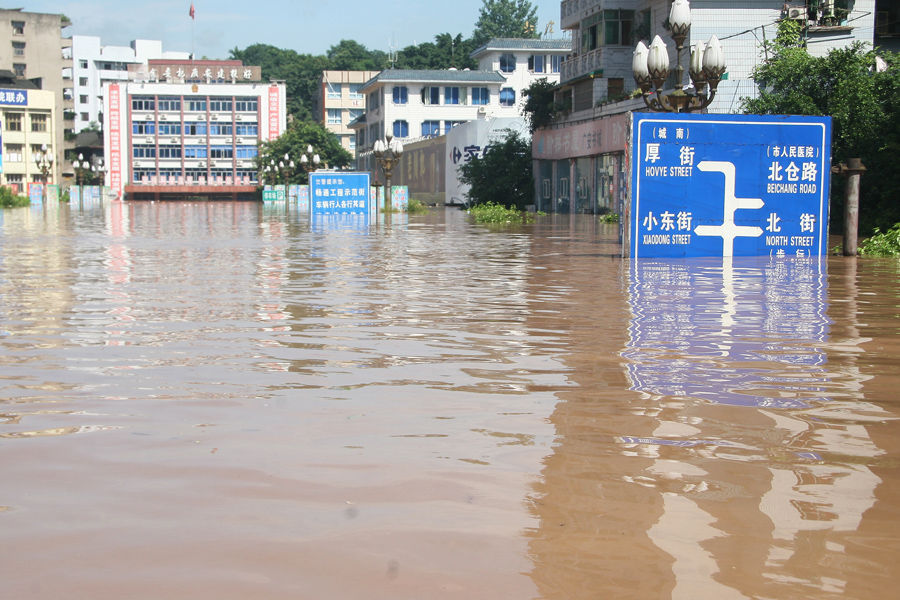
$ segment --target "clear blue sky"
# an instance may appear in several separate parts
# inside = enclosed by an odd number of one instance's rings
[[[254,43],[265,43],[310,54],[323,54],[342,39],[353,39],[371,49],[389,50],[392,45],[398,48],[433,40],[435,35],[446,32],[470,37],[483,0],[330,0],[257,0],[194,0],[196,18],[193,24],[193,46],[197,57],[225,58],[232,47],[244,48]],[[191,52],[193,20],[188,16],[191,0],[37,0],[12,2],[5,0],[4,7],[23,7],[26,11],[66,14],[74,23],[67,31],[72,34],[100,36],[103,44],[127,46],[133,39],[162,39],[164,50]],[[561,37],[559,26],[560,1],[531,2],[538,8],[538,28],[542,33],[550,20],[555,21],[553,37]]]

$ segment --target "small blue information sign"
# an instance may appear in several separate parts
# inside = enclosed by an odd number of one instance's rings
[[[635,258],[705,256],[820,256],[826,254],[830,171],[831,118],[827,117],[669,114],[633,113],[631,154],[633,167],[631,210],[629,228],[631,257]]]
[[[370,202],[368,190],[370,186],[369,173],[343,172],[316,172],[309,175],[310,212],[312,215],[369,214]]]

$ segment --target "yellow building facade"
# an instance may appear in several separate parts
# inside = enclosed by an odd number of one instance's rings
[[[2,153],[2,166],[0,172],[0,185],[17,188],[20,193],[25,193],[28,183],[39,182],[58,184],[58,166],[55,161],[38,163],[42,156],[54,157],[57,150],[54,146],[58,126],[55,108],[55,96],[53,90],[6,88],[0,87],[0,123],[2,127],[0,138]]]

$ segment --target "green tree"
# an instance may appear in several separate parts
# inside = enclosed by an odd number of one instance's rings
[[[372,51],[355,41],[351,40],[341,40],[338,44],[330,47],[326,55],[329,61],[329,69],[336,70],[380,70],[386,67],[387,55],[381,51]]]
[[[868,170],[861,179],[860,226],[864,231],[879,225],[885,230],[900,219],[900,204],[896,200],[900,185],[900,171],[894,158],[900,149],[900,63],[897,52],[872,52],[859,43],[844,48],[831,50],[825,57],[812,57],[800,44],[800,38],[793,29],[797,26],[790,21],[783,21],[775,43],[768,47],[768,59],[754,71],[754,79],[760,85],[759,97],[742,99],[744,112],[756,114],[788,114],[832,117],[832,151],[834,163],[845,162],[850,158],[861,158]],[[839,232],[843,213],[844,182],[842,178],[832,178],[831,222]],[[876,69],[876,54],[885,61],[886,69]]]
[[[472,37],[476,47],[486,44],[491,38],[537,38],[537,8],[530,2],[526,0],[483,0],[483,5],[479,12],[479,17]]]
[[[469,57],[475,46],[471,39],[464,39],[460,33],[453,37],[449,32],[436,35],[433,42],[427,42],[404,48],[398,52],[396,64],[396,68],[407,69],[443,69],[452,68],[463,69],[467,68],[474,69],[478,65]]]
[[[471,206],[491,202],[521,210],[534,202],[534,183],[532,171],[532,155],[530,142],[516,132],[508,131],[506,139],[500,143],[492,144],[485,149],[482,157],[473,159],[459,167],[460,180],[471,188],[467,196]]]
[[[537,80],[530,86],[523,91],[526,101],[522,110],[529,123],[530,130],[533,134],[536,129],[549,126],[557,114],[563,111],[563,106],[555,101],[556,84],[551,83],[545,77]]]
[[[320,167],[339,168],[349,166],[353,158],[340,144],[338,138],[319,123],[294,119],[288,125],[284,133],[278,139],[261,143],[257,160],[257,166],[261,177],[265,180],[265,167],[273,163],[278,164],[285,161],[285,155],[288,155],[288,163],[293,160],[295,167],[289,174],[288,182],[295,184],[303,184],[308,182],[307,172],[300,166],[300,157],[307,152],[307,148],[311,145],[322,161]],[[277,183],[285,183],[282,177]]]

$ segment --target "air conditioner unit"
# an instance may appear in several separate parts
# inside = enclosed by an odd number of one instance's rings
[[[160,115],[159,119],[162,121],[166,120],[167,119],[166,115]]]
[[[807,20],[807,14],[805,9],[801,8],[788,8],[787,15],[787,19],[794,20],[803,21]]]
[[[212,114],[211,116],[210,114],[210,119],[213,120],[218,120],[218,115],[214,114]]]
[[[243,139],[241,138],[236,138],[236,142],[237,144],[241,144],[243,143]]]
[[[178,138],[171,138],[170,141],[171,144],[178,144],[180,143],[180,139]]]
[[[198,163],[198,168],[206,168],[206,163],[201,161],[201,162]]]
[[[146,138],[144,142],[146,144],[154,144],[154,142],[155,142],[153,138]]]

